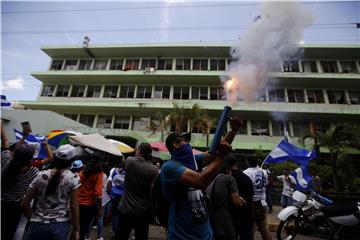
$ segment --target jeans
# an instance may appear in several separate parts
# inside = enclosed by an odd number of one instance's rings
[[[95,204],[94,206],[82,205],[79,204],[79,214],[80,232],[80,240],[84,240],[85,238],[86,233],[88,233],[94,218],[95,218],[97,211],[97,207]]]
[[[131,214],[127,214],[120,212],[118,229],[114,237],[111,239],[116,240],[127,240],[129,237],[132,228],[133,229],[135,230],[135,239],[138,240],[147,240],[148,238],[149,227],[150,219],[150,215],[146,214],[145,214],[141,216]]]
[[[12,240],[18,226],[19,221],[21,217],[21,215],[20,202],[10,201],[1,201],[1,220],[2,218],[1,225],[1,239],[6,240]]]
[[[62,222],[48,223],[44,223],[30,222],[25,231],[24,238],[24,240],[35,240],[39,239],[54,240],[65,240],[67,239],[70,227],[70,222]]]
[[[292,206],[293,204],[292,197],[287,196],[283,194],[281,196],[281,205],[284,209],[285,208],[288,206]]]

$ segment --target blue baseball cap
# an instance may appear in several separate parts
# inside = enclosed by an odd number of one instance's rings
[[[76,160],[74,161],[73,161],[71,165],[71,169],[78,169],[84,166],[81,160]]]

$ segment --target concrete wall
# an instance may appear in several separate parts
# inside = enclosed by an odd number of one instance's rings
[[[22,127],[21,122],[30,122],[31,127],[34,134],[47,135],[50,131],[55,130],[63,129],[66,127],[87,127],[87,126],[51,111],[41,110],[31,110],[9,109],[1,109],[1,118],[3,122],[5,130],[8,136],[10,143],[12,143],[16,141],[14,132],[14,128],[18,130],[22,131]]]

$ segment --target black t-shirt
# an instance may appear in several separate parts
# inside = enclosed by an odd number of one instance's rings
[[[245,174],[241,171],[234,171],[233,169],[232,174],[232,176],[235,178],[237,185],[239,193],[239,195],[243,198],[244,198],[247,203],[240,209],[251,208],[252,200],[254,193],[252,182],[250,178]]]

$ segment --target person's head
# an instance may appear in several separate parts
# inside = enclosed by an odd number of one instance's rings
[[[74,172],[78,172],[82,170],[84,166],[82,160],[74,160],[71,165],[71,168],[70,169]]]
[[[253,168],[257,166],[258,165],[258,161],[257,157],[253,155],[249,155],[247,158],[247,160],[249,167]]]
[[[101,154],[97,152],[94,152],[91,156],[89,161],[85,164],[83,171],[84,175],[88,177],[88,176],[102,172],[102,163],[104,156]]]
[[[7,186],[12,184],[16,181],[17,177],[17,175],[21,172],[24,167],[30,167],[35,152],[35,148],[33,146],[25,144],[23,145],[19,144],[15,149],[14,151],[12,160],[10,161],[8,166],[4,172],[1,177],[3,186]]]
[[[66,144],[61,146],[56,150],[55,157],[52,163],[52,167],[56,169],[57,170],[53,177],[50,180],[45,191],[45,196],[47,196],[55,194],[55,193],[60,181],[62,170],[65,169],[69,168],[72,162],[72,161],[76,154],[76,148],[70,144]]]
[[[230,166],[230,168],[234,170],[238,170],[238,166],[237,163],[238,159],[236,155],[232,153],[228,154],[225,157],[225,163]]]
[[[169,134],[167,138],[166,139],[166,146],[170,153],[172,154],[174,151],[174,150],[178,149],[182,146],[190,143],[191,139],[191,133],[188,132],[184,133],[180,133],[174,132],[170,134]]]
[[[137,155],[145,159],[146,160],[151,160],[152,158],[152,148],[150,144],[148,143],[143,143],[141,144],[140,144],[137,150]]]
[[[225,161],[220,171],[220,173],[225,174],[231,174],[232,168],[232,163],[228,161]]]

